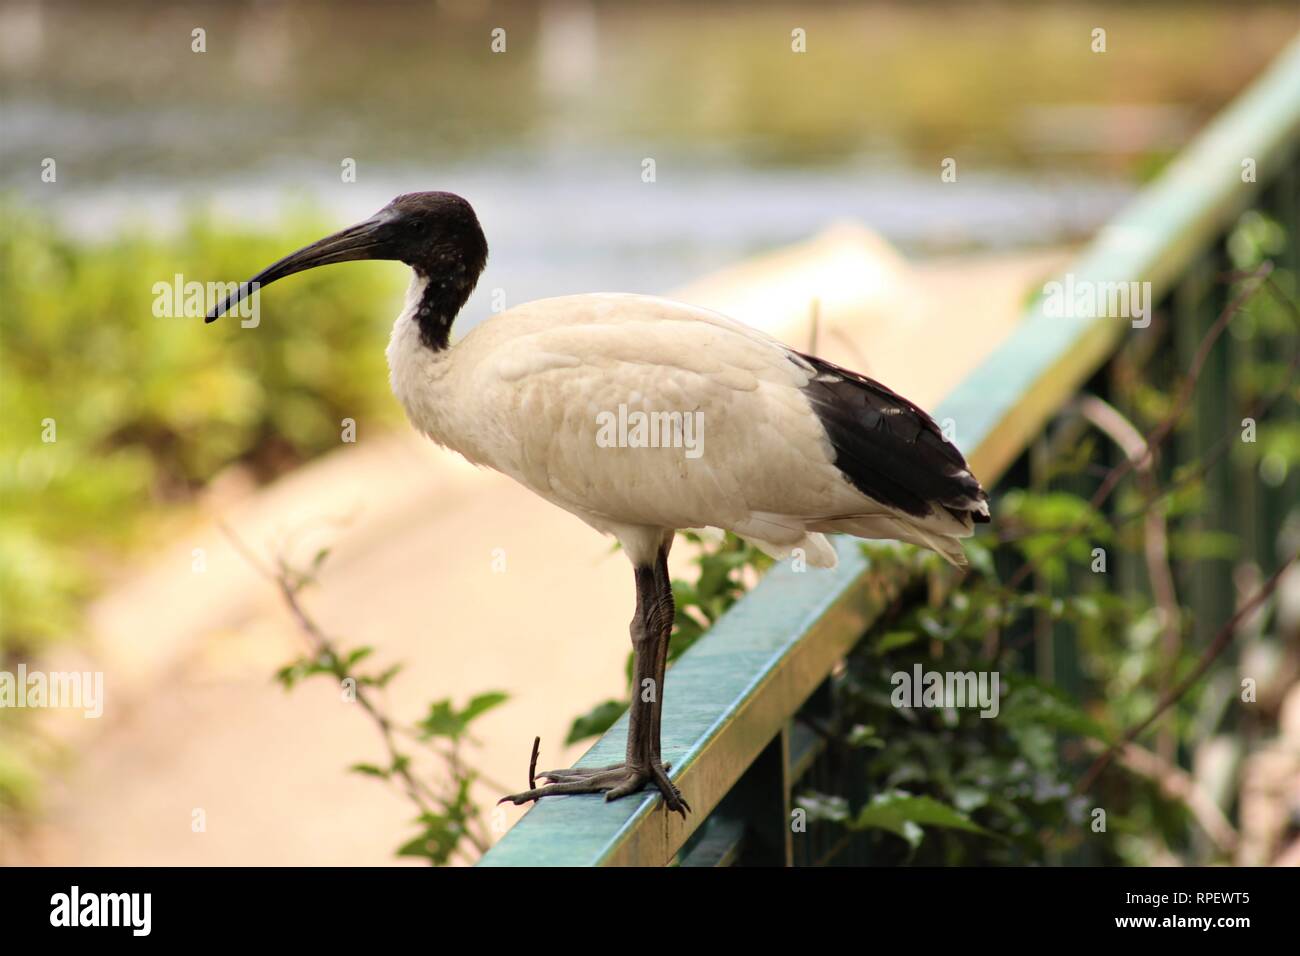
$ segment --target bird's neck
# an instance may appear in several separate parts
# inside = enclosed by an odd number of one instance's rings
[[[392,389],[414,426],[441,444],[445,444],[445,417],[454,411],[456,403],[448,400],[447,376],[452,370],[454,357],[461,353],[455,348],[429,346],[426,333],[417,317],[426,294],[427,280],[416,274],[411,281],[404,306],[394,325],[386,353]]]
[[[409,314],[419,329],[421,344],[436,352],[448,348],[452,324],[472,292],[478,280],[478,273],[460,264],[455,264],[448,268],[434,272],[416,266],[408,292],[405,313]]]

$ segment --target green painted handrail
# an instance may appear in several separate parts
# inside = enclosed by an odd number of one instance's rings
[[[1259,192],[1293,160],[1300,141],[1300,42],[1298,38],[1280,55],[1270,69],[1204,130],[1152,184],[1100,231],[1067,271],[1078,283],[1151,282],[1151,303],[1160,301],[1196,258],[1242,210],[1256,203]],[[1110,318],[1061,318],[1048,315],[1041,301],[1030,306],[1018,330],[946,397],[936,417],[954,420],[958,444],[970,450],[968,457],[975,474],[990,486],[1020,454],[1048,420],[1105,361],[1130,325],[1129,320]],[[1243,160],[1255,161],[1256,182],[1243,182]]]
[[[904,583],[889,574],[874,573],[854,540],[839,540],[840,565],[834,570],[796,573],[787,565],[776,566],[679,660],[668,674],[663,717],[663,752],[695,811],[684,820],[665,811],[656,792],[609,803],[594,795],[541,800],[480,862],[484,866],[666,865],[766,748],[781,738],[789,720],[821,684]],[[1286,167],[1300,146],[1300,44],[1298,40],[1127,208],[1095,237],[1070,268],[1077,282],[1151,282],[1151,303],[1159,300],[1240,211],[1255,203],[1255,193]],[[1052,416],[1108,358],[1130,325],[1129,318],[1053,318],[1039,301],[1029,306],[1018,329],[940,403],[936,418],[952,420],[976,474],[991,486],[1028,446]],[[627,727],[626,715],[585,754],[579,765],[604,765],[622,758]],[[1255,161],[1257,183],[1243,182],[1242,162]]]

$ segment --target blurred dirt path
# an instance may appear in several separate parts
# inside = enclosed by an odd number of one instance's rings
[[[621,692],[634,594],[625,559],[585,526],[497,474],[478,471],[406,430],[373,436],[361,422],[358,441],[254,494],[217,489],[203,516],[167,550],[95,604],[89,666],[105,671],[106,715],[67,729],[75,756],[28,840],[8,851],[9,860],[61,864],[387,864],[410,833],[411,806],[379,782],[344,771],[350,763],[383,761],[374,727],[325,680],[309,680],[288,695],[270,680],[274,670],[301,651],[301,639],[270,586],[234,551],[215,523],[219,518],[262,554],[282,546],[304,561],[322,544],[333,548],[320,584],[305,600],[319,621],[348,645],[374,644],[377,667],[401,660],[407,666],[388,693],[393,713],[415,718],[430,699],[501,689],[511,701],[481,719],[476,764],[503,785],[523,787],[532,737],[541,734],[545,765],[566,765],[586,748],[561,748],[570,719],[594,703]],[[735,267],[672,294],[746,320],[805,350],[810,346],[810,300],[820,301],[815,347],[819,354],[882,379],[927,407],[1007,335],[1027,295],[1064,262],[1058,251],[908,265],[872,233],[844,224],[802,244]],[[190,827],[196,808],[206,815],[204,833]],[[487,806],[498,795],[484,787],[477,794]],[[493,571],[493,556],[504,557],[505,571]],[[678,574],[690,555],[674,553]],[[524,811],[510,806],[507,823]]]

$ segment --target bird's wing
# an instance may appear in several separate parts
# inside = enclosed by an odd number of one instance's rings
[[[923,412],[877,383],[793,351],[767,335],[716,313],[654,297],[611,295],[542,300],[507,312],[479,327],[462,342],[473,380],[460,383],[460,393],[472,396],[484,461],[573,512],[624,523],[678,528],[710,525],[740,529],[758,524],[802,538],[808,522],[900,512],[915,514],[925,500],[940,504],[965,501],[956,470],[965,463]],[[683,425],[677,447],[635,447],[634,413],[678,415]],[[613,423],[616,445],[600,429]]]
[[[855,487],[869,497],[914,517],[927,517],[939,504],[960,520],[966,514],[976,523],[989,520],[987,497],[956,446],[946,439],[933,418],[910,401],[870,378],[812,356],[803,356],[816,372],[803,390],[835,450],[835,464]]]

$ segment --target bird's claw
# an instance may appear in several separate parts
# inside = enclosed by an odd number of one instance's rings
[[[668,776],[670,766],[655,762],[647,770],[620,764],[596,768],[573,768],[543,772],[537,776],[552,781],[545,785],[503,797],[498,803],[509,802],[518,805],[548,796],[589,793],[604,793],[606,801],[620,798],[640,791],[648,784],[653,783],[660,792],[669,811],[680,813],[684,819],[690,807]]]

